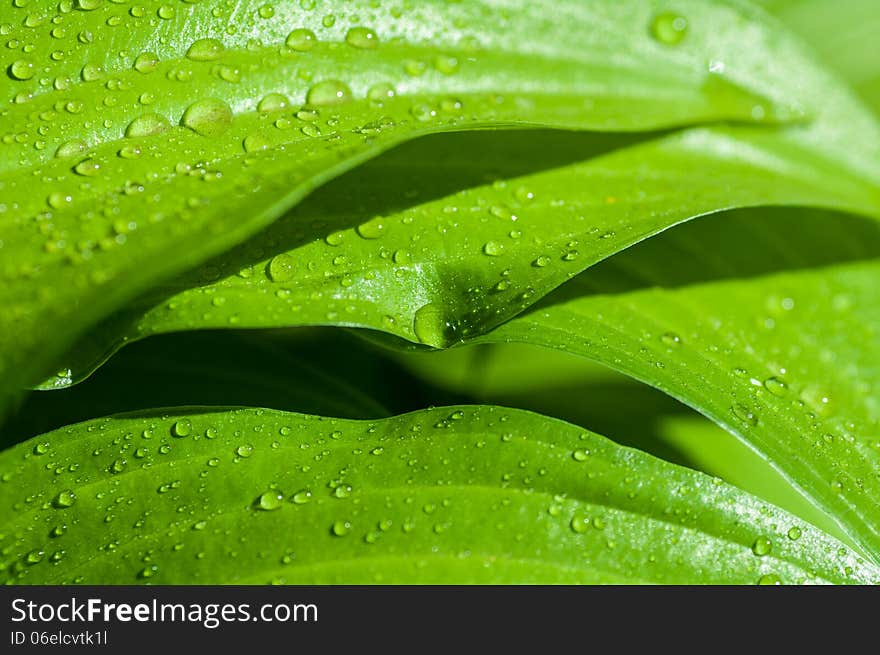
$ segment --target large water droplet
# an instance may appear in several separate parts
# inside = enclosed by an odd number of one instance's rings
[[[442,348],[446,341],[445,332],[449,325],[445,318],[444,313],[441,307],[433,303],[428,303],[417,310],[414,315],[413,328],[415,335],[421,343],[429,345],[437,348]]]
[[[354,27],[347,31],[345,38],[346,43],[354,47],[362,49],[375,49],[378,45],[378,36],[372,29],[365,27]]]
[[[303,28],[295,29],[289,33],[285,42],[286,46],[294,51],[305,52],[314,48],[317,42],[317,38],[312,30]]]
[[[74,492],[70,490],[63,490],[53,499],[53,505],[57,508],[68,508],[74,505],[76,501],[76,496]]]
[[[181,124],[203,136],[212,137],[218,136],[223,133],[231,126],[233,119],[233,112],[227,103],[221,100],[213,98],[209,98],[196,101],[187,108],[182,117]]]
[[[271,511],[279,509],[283,503],[283,495],[279,492],[275,490],[262,493],[254,502],[254,508],[265,511]]]
[[[757,556],[765,556],[769,554],[772,548],[772,541],[766,537],[763,536],[756,538],[752,545],[752,552]]]
[[[314,85],[309,89],[306,100],[309,105],[318,106],[325,106],[341,104],[349,102],[354,98],[349,87],[343,82],[336,80],[324,80]]]
[[[204,38],[194,42],[187,51],[186,56],[188,59],[196,61],[212,61],[221,57],[225,49],[223,43],[214,38]]]
[[[678,14],[669,12],[665,12],[655,16],[651,24],[650,33],[658,41],[666,45],[675,45],[681,42],[686,36],[688,27],[688,21],[682,16]]]
[[[30,60],[20,59],[15,61],[9,66],[8,71],[11,77],[16,80],[24,81],[33,78],[36,72],[34,64]]]
[[[273,258],[269,263],[267,267],[267,275],[272,282],[282,282],[292,279],[294,272],[294,260],[291,255],[284,253]]]
[[[125,136],[130,137],[141,137],[159,134],[167,130],[171,126],[166,118],[160,115],[154,113],[150,113],[141,116],[133,120],[126,129]]]

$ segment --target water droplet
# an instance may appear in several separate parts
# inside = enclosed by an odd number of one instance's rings
[[[769,554],[772,548],[772,541],[766,537],[763,536],[756,538],[752,545],[752,552],[757,556],[765,556]]]
[[[345,37],[346,43],[354,47],[362,49],[375,49],[378,45],[378,38],[376,33],[372,29],[365,27],[355,27],[348,30]]]
[[[336,105],[349,102],[354,98],[350,89],[344,82],[336,80],[324,80],[314,85],[309,89],[306,100],[308,105],[315,106],[325,106]]]
[[[744,423],[751,426],[757,425],[758,421],[757,415],[751,410],[740,404],[735,404],[731,407],[731,411],[735,418]]]
[[[763,385],[772,395],[780,397],[785,396],[787,393],[788,388],[786,383],[782,379],[775,377],[770,377],[764,381]]]
[[[436,56],[433,61],[434,68],[439,72],[445,75],[453,75],[459,70],[460,62],[456,56],[442,54]]]
[[[311,501],[312,494],[310,490],[304,489],[296,493],[292,496],[292,500],[294,504],[301,505],[305,504]]]
[[[652,22],[650,31],[652,36],[658,41],[666,45],[675,45],[681,42],[686,36],[688,27],[688,20],[679,14],[669,12],[665,12],[655,16]]]
[[[135,59],[133,66],[136,71],[143,74],[147,74],[155,70],[159,63],[159,57],[155,53],[149,52],[145,52],[138,55]]]
[[[261,112],[272,112],[282,110],[287,108],[291,105],[289,99],[284,95],[280,93],[270,93],[263,97],[259,102],[257,108]]]
[[[771,573],[762,575],[758,580],[757,583],[759,586],[769,585],[777,586],[782,584],[782,580],[778,575]]]
[[[317,42],[314,32],[309,29],[300,28],[294,30],[289,33],[285,42],[286,46],[294,51],[305,52],[314,48]]]
[[[548,266],[551,262],[550,257],[544,256],[539,256],[531,263],[535,267],[542,268]]]
[[[283,253],[271,259],[267,267],[267,275],[272,282],[282,282],[290,280],[293,276],[295,271],[293,256]]]
[[[141,137],[159,134],[169,129],[170,124],[166,118],[160,115],[154,113],[150,113],[141,116],[133,120],[128,126],[125,133],[125,137]]]
[[[191,432],[192,428],[192,424],[190,420],[184,418],[173,423],[170,431],[172,436],[177,437],[187,437]]]
[[[76,501],[76,496],[74,492],[69,490],[63,490],[53,499],[53,505],[57,508],[68,508],[74,505]]]
[[[59,146],[55,154],[56,157],[61,158],[69,157],[81,154],[86,151],[88,147],[85,142],[78,140],[72,140],[63,143]]]
[[[256,132],[255,134],[251,134],[245,137],[243,141],[243,147],[246,153],[251,153],[266,150],[272,147],[272,142],[265,136]]]
[[[38,456],[46,454],[49,450],[50,446],[48,442],[40,442],[34,446],[33,450],[33,454]]]
[[[446,340],[445,334],[448,323],[445,319],[443,311],[441,307],[433,303],[428,303],[418,309],[414,315],[413,324],[413,328],[415,335],[421,343],[440,348],[445,344]]]
[[[26,564],[30,565],[34,565],[42,561],[44,555],[44,551],[38,550],[31,550],[26,556],[25,560]]]
[[[77,175],[89,177],[97,176],[100,172],[100,163],[92,159],[85,159],[74,166],[73,170]]]
[[[15,61],[9,66],[8,71],[11,77],[16,80],[25,81],[33,78],[36,72],[33,62],[24,59],[20,59]]]
[[[589,459],[590,454],[588,450],[577,450],[572,453],[572,457],[575,461],[579,462],[583,462]]]
[[[589,528],[590,522],[589,517],[577,513],[570,521],[570,527],[573,532],[580,534],[586,533]]]
[[[262,493],[254,502],[254,508],[265,511],[271,511],[279,509],[283,503],[283,495],[279,492],[275,490]]]
[[[673,348],[681,345],[681,339],[679,335],[673,332],[665,332],[660,338],[662,343],[669,348]]]
[[[122,473],[125,469],[126,465],[126,461],[122,459],[118,459],[113,462],[109,468],[109,471],[114,474]]]
[[[62,209],[68,206],[72,203],[73,199],[71,195],[60,191],[57,191],[50,194],[47,199],[47,204],[52,208],[58,210]]]
[[[236,455],[242,458],[246,458],[250,457],[254,449],[253,445],[247,444],[238,446],[235,450]]]
[[[482,251],[485,255],[490,256],[501,256],[504,252],[504,244],[497,242],[493,241],[489,241],[483,245]]]
[[[794,541],[799,539],[802,535],[802,531],[799,527],[795,526],[789,529],[787,533],[788,538]]]
[[[102,66],[95,64],[85,64],[81,71],[81,77],[83,81],[88,82],[96,81],[102,79],[105,74],[104,68]]]
[[[360,225],[356,229],[357,233],[363,238],[368,239],[377,239],[383,236],[387,231],[387,223],[380,217],[378,217]]]
[[[369,88],[367,94],[367,98],[375,103],[382,103],[395,97],[396,93],[394,86],[389,83],[379,83]]]
[[[346,536],[350,531],[351,527],[351,523],[347,521],[337,521],[332,524],[331,528],[331,532],[334,536],[341,537]]]
[[[225,49],[223,43],[214,38],[203,38],[192,43],[186,54],[187,58],[194,61],[212,61],[221,57]]]
[[[212,137],[218,136],[225,132],[231,125],[233,120],[233,113],[228,104],[221,100],[212,98],[197,100],[187,108],[182,117],[181,124],[199,134],[203,136]]]

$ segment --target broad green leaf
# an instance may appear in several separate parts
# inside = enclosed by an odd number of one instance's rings
[[[399,352],[396,357],[401,364],[422,378],[455,392],[468,392],[471,402],[530,410],[594,430],[620,444],[643,451],[671,462],[713,475],[802,518],[841,540],[850,539],[826,513],[819,509],[751,447],[707,419],[663,393],[603,365],[569,353],[518,343],[471,344],[439,352]]]
[[[16,387],[37,381],[78,334],[147,286],[225,250],[267,224],[320,183],[397,142],[429,132],[495,125],[542,125],[571,128],[637,130],[722,119],[773,122],[826,112],[824,79],[764,13],[740,2],[681,0],[675,10],[686,14],[689,29],[669,31],[669,7],[630,0],[561,1],[550,11],[524,0],[425,1],[408,5],[370,0],[324,2],[320,11],[297,4],[236,0],[220,4],[147,2],[132,8],[118,3],[5,3],[0,13],[5,48],[0,83],[2,134],[0,141],[0,301],[4,309],[0,317],[0,405]]]
[[[520,411],[482,407],[449,407],[371,422],[326,419],[262,410],[181,409],[91,421],[40,437],[0,454],[3,579],[18,583],[430,583],[434,582],[597,583],[601,582],[724,583],[877,582],[880,571],[828,536],[788,514],[705,475],[670,465],[559,421]]]
[[[880,30],[880,12],[875,0],[848,0],[844,2],[830,2],[826,0],[761,0],[761,4],[778,16],[787,26],[811,45],[817,52],[824,64],[832,67],[848,80],[859,93],[876,111],[880,111],[880,60],[877,56],[876,36]]]
[[[880,374],[876,281],[880,274],[878,233],[857,229],[838,215],[839,229],[825,231],[825,241],[813,235],[807,214],[798,224],[782,222],[777,232],[768,220],[723,221],[671,231],[661,239],[648,241],[587,272],[549,297],[542,306],[500,327],[482,340],[526,342],[584,355],[657,387],[700,411],[745,441],[840,524],[853,541],[875,557],[880,550],[880,513],[877,506],[880,410],[876,400]],[[816,265],[835,249],[835,240],[854,260]],[[706,244],[724,242],[723,258]]]
[[[880,217],[879,171],[866,170],[859,176],[840,159],[809,149],[809,132],[763,133],[749,129],[693,129],[607,152],[617,142],[601,136],[547,133],[452,135],[426,140],[391,152],[315,192],[308,200],[247,243],[160,287],[102,325],[70,351],[61,376],[44,386],[63,386],[86,375],[117,346],[153,334],[187,329],[329,324],[368,327],[439,348],[484,332],[508,319],[572,276],[623,248],[687,219],[732,206],[795,204],[835,207]],[[503,178],[449,195],[450,175],[431,175],[435,171],[455,171],[450,179],[473,183],[475,170],[491,170]],[[595,158],[519,177],[506,177],[527,161],[539,168],[554,166],[578,152],[595,152]],[[536,134],[546,147],[534,152]]]

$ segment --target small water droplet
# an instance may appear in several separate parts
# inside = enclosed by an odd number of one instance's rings
[[[589,529],[590,521],[589,517],[577,513],[570,521],[570,527],[572,531],[579,534],[583,534]]]
[[[33,78],[36,72],[34,64],[30,60],[20,59],[13,62],[8,69],[9,74],[14,80],[25,81]]]
[[[757,582],[758,585],[763,586],[768,585],[777,586],[782,584],[782,580],[778,575],[771,573],[765,574],[760,577]]]
[[[258,111],[263,112],[270,112],[279,111],[287,108],[291,105],[289,99],[284,95],[280,93],[270,93],[263,97],[259,102],[257,106]]]
[[[74,492],[69,490],[65,490],[57,494],[53,501],[53,505],[57,508],[68,508],[74,505],[76,501],[76,496]]]
[[[290,280],[293,276],[295,271],[294,259],[290,254],[282,253],[271,259],[267,267],[266,273],[269,279],[274,282],[282,282]]]
[[[374,30],[366,27],[353,27],[346,32],[345,40],[348,45],[362,49],[375,49],[378,45],[378,37]]]
[[[766,537],[763,536],[756,538],[752,545],[752,552],[757,556],[765,556],[769,554],[772,548],[772,541]]]
[[[341,537],[346,536],[350,531],[351,527],[351,523],[347,521],[337,521],[332,524],[331,528],[331,532],[334,536]]]
[[[493,257],[503,255],[505,247],[502,243],[493,241],[489,241],[483,245],[482,251],[485,255]]]
[[[186,437],[191,433],[192,427],[192,422],[188,419],[182,419],[173,423],[171,427],[171,434],[175,437]]]
[[[579,462],[583,462],[588,460],[590,455],[590,451],[581,449],[582,450],[577,450],[572,453],[572,457],[575,461]]]
[[[650,33],[658,41],[666,45],[675,45],[681,42],[686,36],[688,27],[688,20],[679,14],[668,12],[664,12],[655,16],[651,24]]]
[[[358,235],[365,239],[378,239],[387,233],[387,222],[379,216],[369,221],[360,225],[356,229]]]
[[[317,38],[312,30],[303,28],[292,30],[288,35],[285,42],[287,47],[293,50],[301,52],[305,52],[314,48],[317,42]]]
[[[779,397],[786,396],[788,389],[787,384],[781,379],[777,377],[770,377],[764,381],[763,385],[768,392],[775,396]]]
[[[440,349],[446,342],[446,330],[449,325],[445,318],[444,313],[441,307],[433,303],[429,303],[419,308],[414,314],[413,323],[413,331],[420,342]]]
[[[225,48],[222,42],[214,38],[203,38],[192,43],[186,54],[187,58],[194,61],[212,61],[220,58],[223,54]]]
[[[170,123],[166,118],[158,114],[153,113],[149,113],[134,119],[127,127],[125,133],[125,137],[141,137],[159,134],[170,128]]]
[[[349,102],[354,98],[349,87],[343,82],[336,80],[324,80],[312,86],[307,93],[306,101],[308,105],[315,106],[328,106],[342,104]]]
[[[231,126],[233,119],[233,112],[227,103],[221,100],[213,98],[208,98],[194,102],[186,109],[181,120],[181,124],[199,134],[203,136],[214,137],[221,135]]]
[[[751,426],[757,425],[758,421],[757,415],[751,410],[740,404],[735,404],[731,407],[731,411],[735,418],[744,423]]]
[[[254,502],[254,508],[265,511],[273,511],[281,508],[283,501],[283,495],[279,492],[275,490],[262,493]]]

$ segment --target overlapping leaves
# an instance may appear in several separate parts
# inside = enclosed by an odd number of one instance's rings
[[[878,365],[875,301],[880,209],[880,129],[871,114],[771,19],[739,1],[706,3],[566,2],[549,14],[523,2],[429,3],[388,14],[381,3],[347,3],[331,14],[285,7],[273,18],[245,1],[221,44],[213,32],[224,11],[207,3],[139,16],[107,4],[97,12],[71,11],[55,22],[34,11],[19,29],[80,29],[67,57],[33,48],[7,68],[15,101],[3,114],[22,129],[6,136],[0,219],[7,304],[0,353],[10,392],[60,363],[62,371],[45,386],[63,387],[85,376],[123,342],[182,329],[332,325],[367,327],[431,348],[466,342],[526,342],[592,358],[657,387],[701,411],[754,448],[871,560],[880,552],[877,494]],[[705,538],[707,525],[686,522],[682,550],[695,559],[682,569],[666,560],[656,573],[635,555],[644,536],[659,537],[644,521],[672,512],[679,493],[663,465],[627,452],[616,475],[653,479],[662,491],[627,520],[622,554],[588,548],[590,563],[572,564],[571,531],[542,532],[520,552],[478,526],[473,497],[457,515],[448,547],[492,543],[482,558],[447,554],[439,580],[492,581],[869,581],[873,574],[860,568],[826,536],[809,544],[789,573],[769,572],[753,559],[766,544],[733,539],[741,550]],[[426,541],[395,542],[382,565],[342,547],[330,569],[305,545],[307,562],[290,581],[373,580],[389,562],[406,562],[399,580],[434,580],[417,570]],[[444,136],[403,147],[332,182],[255,237],[230,250],[320,183],[405,138],[490,123],[643,132],[625,136],[545,132]],[[148,529],[116,554],[83,541],[84,571],[103,569],[123,580],[140,557],[142,579],[187,583],[183,565],[153,569],[151,544],[167,543]],[[36,511],[9,535],[17,554],[6,567],[18,579],[46,579],[40,531],[53,503],[33,495]],[[127,468],[140,420],[168,421],[158,414],[148,419],[111,419],[70,433],[110,432],[117,457],[78,481],[117,488],[114,467]],[[129,52],[90,63],[89,26],[142,20],[143,58]],[[691,218],[738,206],[805,205],[846,212],[723,214],[629,247]],[[201,508],[242,530],[255,510],[211,489]],[[273,568],[252,562],[274,556],[248,549],[241,574],[218,572],[215,551],[206,564],[211,581],[255,580]],[[397,468],[378,468],[355,447],[344,471],[372,476],[377,489],[399,484]],[[755,501],[726,488],[727,498],[704,496],[679,510],[714,512]],[[258,426],[251,413],[212,414],[235,439]],[[649,130],[721,119],[766,124],[692,127],[672,134],[645,134]],[[510,429],[567,430],[552,422],[516,414]],[[578,497],[560,468],[548,477],[548,492]],[[551,552],[532,579],[522,575],[522,554]],[[527,516],[536,486],[530,476],[512,503]],[[296,515],[319,534],[331,505],[316,503],[315,516]],[[430,437],[399,456],[417,462],[438,446]],[[493,469],[479,486],[506,485],[515,475]],[[281,474],[270,460],[240,482]],[[441,459],[442,479],[466,470],[452,457]],[[701,560],[707,550],[741,564],[723,572],[718,560]],[[199,502],[188,490],[174,495],[195,513]],[[120,491],[110,494],[136,509],[144,500]],[[205,93],[195,102],[180,83],[188,80]],[[387,436],[406,416],[371,428]],[[11,463],[43,442],[9,450]],[[201,457],[226,452],[207,439]],[[40,332],[38,325],[64,324],[64,331]],[[63,441],[57,432],[45,442],[54,451]]]

